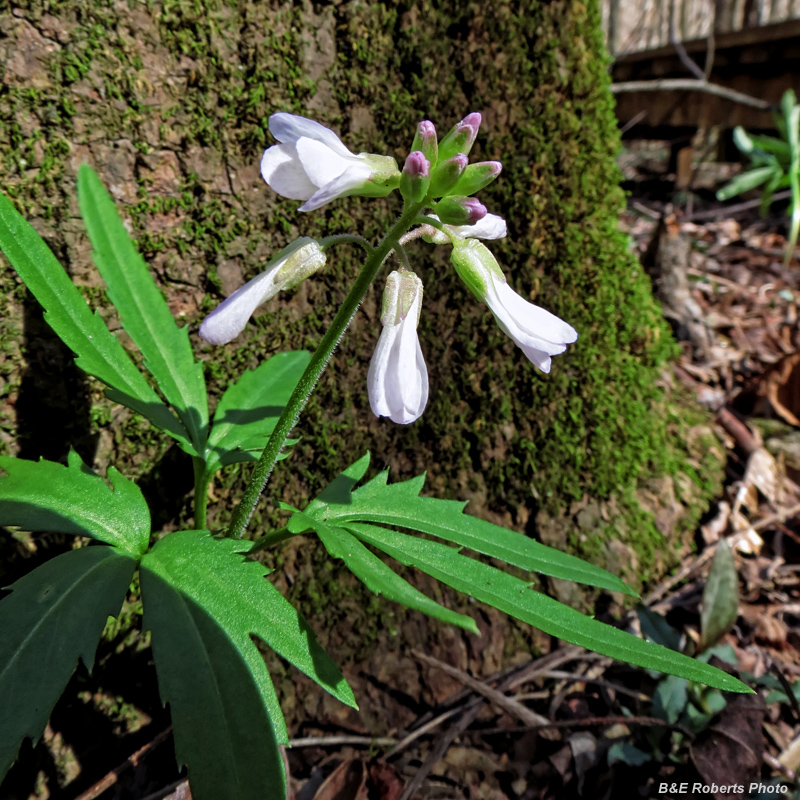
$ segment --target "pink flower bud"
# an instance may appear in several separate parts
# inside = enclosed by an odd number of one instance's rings
[[[477,198],[448,196],[434,205],[434,210],[442,222],[448,225],[473,225],[483,219],[487,213],[487,209]]]
[[[427,120],[424,120],[419,123],[411,148],[412,151],[421,151],[429,161],[432,167],[436,165],[438,157],[438,152],[437,135],[433,123]]]
[[[458,123],[454,127],[439,143],[439,160],[446,160],[458,153],[466,155],[468,154],[474,142],[481,123],[481,113],[473,112]]]
[[[405,198],[414,202],[421,202],[426,196],[430,182],[430,163],[422,152],[418,150],[410,153],[406,160],[401,177],[399,187],[401,195]]]

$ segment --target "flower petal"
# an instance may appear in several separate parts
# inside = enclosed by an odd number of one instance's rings
[[[483,218],[473,225],[450,226],[453,231],[458,235],[465,238],[477,238],[491,240],[502,238],[506,236],[507,232],[507,225],[504,219],[498,215],[490,214],[486,214]]]
[[[368,393],[371,409],[376,416],[391,416],[392,411],[387,400],[386,389],[387,384],[386,378],[395,340],[399,331],[399,325],[383,326],[379,340],[370,363],[367,377]]]
[[[290,199],[307,200],[314,194],[317,188],[308,178],[296,150],[294,144],[283,144],[270,147],[265,151],[261,161],[261,172],[264,179],[270,187],[279,194]]]
[[[345,172],[351,166],[361,164],[361,159],[349,153],[345,158],[323,143],[307,138],[301,138],[295,144],[300,162],[308,178],[318,189],[332,182]]]
[[[348,168],[334,180],[317,190],[298,210],[306,212],[314,210],[341,196],[344,196],[363,185],[372,176],[372,172],[367,165],[356,164]]]
[[[241,333],[256,308],[274,294],[274,283],[275,269],[270,269],[260,274],[238,289],[217,307],[201,324],[199,334],[207,342],[218,345],[228,343]]]
[[[532,347],[521,346],[520,348],[528,359],[538,368],[545,373],[549,373],[551,368],[551,357],[545,353]]]
[[[313,139],[326,145],[342,157],[352,156],[351,152],[346,148],[339,138],[332,130],[313,120],[304,117],[283,112],[272,114],[269,121],[269,130],[277,140],[283,143],[295,143],[301,138]]]
[[[576,342],[578,335],[574,328],[550,312],[527,301],[518,294],[506,283],[491,278],[500,301],[519,329],[524,333],[545,341],[560,344],[566,344]]]

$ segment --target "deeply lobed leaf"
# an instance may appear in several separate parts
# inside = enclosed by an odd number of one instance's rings
[[[356,708],[355,699],[342,674],[322,648],[305,620],[265,577],[266,571],[262,565],[245,559],[243,552],[252,544],[238,540],[212,538],[208,532],[183,531],[171,534],[158,542],[142,560],[142,568],[157,575],[215,619],[236,647],[252,674],[273,720],[278,740],[284,743],[287,739],[284,722],[266,666],[250,635],[255,635],[344,703]]]
[[[123,224],[115,205],[96,173],[86,163],[78,171],[78,198],[80,210],[92,244],[94,261],[107,287],[107,294],[117,310],[124,328],[142,352],[145,365],[155,378],[167,401],[173,406],[188,432],[196,453],[203,452],[208,430],[208,404],[202,366],[194,357],[188,336],[188,329],[177,326],[168,306]]]
[[[76,364],[82,369],[105,383],[110,388],[105,392],[111,399],[142,414],[155,425],[174,436],[188,452],[192,452],[187,431],[155,392],[99,316],[91,311],[77,289],[40,236],[15,209],[6,197],[0,193],[0,248],[45,311],[44,318],[54,331],[76,355]]]
[[[482,554],[499,559],[523,569],[554,577],[573,581],[633,596],[638,596],[618,578],[607,571],[515,532],[463,513],[466,503],[418,496],[424,484],[424,476],[388,485],[388,471],[382,472],[359,489],[353,489],[366,472],[369,461],[368,453],[331,483],[306,510],[306,515],[345,528],[350,521],[377,522],[422,532],[460,545]]]
[[[152,632],[152,644],[162,702],[170,704],[178,763],[188,767],[192,796],[197,800],[284,798],[286,794],[284,769],[273,724],[263,701],[263,692],[253,675],[249,661],[243,658],[239,644],[231,639],[223,627],[192,599],[143,563],[141,571],[145,627]]]
[[[108,476],[113,488],[109,488],[103,479],[89,470],[75,453],[71,452],[68,466],[42,460],[35,462],[0,456],[0,470],[6,473],[0,480],[0,525],[18,525],[30,531],[48,531],[89,536],[97,540],[121,548],[138,558],[148,547],[150,531],[150,514],[145,500],[137,486],[109,466]]]
[[[751,692],[744,684],[722,671],[661,646],[646,642],[630,634],[597,621],[543,594],[533,591],[527,583],[490,566],[461,555],[457,550],[449,546],[365,524],[350,523],[346,526],[356,536],[408,566],[414,566],[459,591],[463,592],[551,635],[602,654],[639,666],[668,673],[729,691]]]
[[[119,613],[135,567],[135,560],[112,547],[91,546],[65,553],[48,561],[11,586],[11,594],[0,601],[0,693],[3,699],[3,713],[0,717],[0,780],[12,764],[24,737],[38,740],[57,701],[80,659],[91,670],[97,645],[108,617]]]
[[[313,520],[302,514],[294,515],[308,521],[308,525],[314,529],[331,557],[342,559],[350,571],[363,582],[370,591],[384,595],[387,599],[423,613],[444,622],[456,625],[478,635],[479,631],[475,622],[472,618],[450,610],[424,595],[404,580],[345,529],[326,525],[322,522]]]

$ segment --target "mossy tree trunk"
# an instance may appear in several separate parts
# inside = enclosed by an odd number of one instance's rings
[[[536,372],[456,278],[444,252],[420,243],[410,256],[426,287],[420,335],[430,372],[431,398],[423,419],[408,428],[372,418],[366,396],[365,371],[379,333],[379,286],[368,296],[297,429],[304,439],[276,473],[259,518],[266,524],[280,500],[300,501],[369,448],[377,465],[390,464],[397,479],[428,470],[428,493],[473,500],[471,509],[610,565],[639,565],[627,576],[638,582],[669,566],[717,480],[720,460],[698,413],[676,405],[661,380],[663,366],[676,350],[647,282],[616,223],[623,200],[614,159],[619,143],[596,2],[573,0],[478,3],[248,3],[176,0],[160,4],[55,0],[0,5],[0,61],[6,69],[0,92],[0,182],[46,237],[92,302],[104,307],[74,199],[75,173],[81,161],[93,163],[126,212],[176,314],[195,329],[205,313],[293,237],[349,231],[374,238],[398,212],[399,200],[346,199],[306,216],[273,194],[258,177],[258,157],[270,141],[266,120],[277,109],[313,116],[340,132],[350,149],[405,156],[418,120],[431,118],[442,133],[469,111],[480,110],[485,121],[472,155],[504,162],[503,175],[480,195],[491,211],[508,219],[509,237],[491,246],[515,289],[568,320],[580,333],[579,343],[557,358],[549,377]],[[326,273],[305,283],[295,294],[273,300],[240,338],[222,350],[194,341],[218,390],[231,375],[284,348],[314,347],[359,266],[356,250],[336,250]],[[152,480],[165,447],[157,436],[113,409],[94,386],[92,415],[83,411],[62,427],[62,451],[77,440],[98,467],[111,463]],[[17,350],[20,289],[6,270],[2,338],[11,344],[4,365],[6,397],[15,397],[26,362]],[[209,524],[223,525],[247,468],[229,473],[217,486]],[[179,526],[190,514],[188,504],[167,522]],[[91,436],[110,418],[114,435]],[[13,434],[13,416],[7,404],[5,426]],[[69,358],[53,344],[54,360]]]

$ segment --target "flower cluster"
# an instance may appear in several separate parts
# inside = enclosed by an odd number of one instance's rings
[[[468,156],[479,130],[481,114],[470,113],[439,141],[432,122],[420,122],[402,172],[393,157],[350,152],[334,132],[312,120],[285,113],[270,116],[270,130],[280,143],[266,149],[261,162],[261,174],[272,189],[284,197],[304,201],[300,211],[312,211],[337,198],[352,195],[382,198],[398,188],[408,208],[416,209],[416,228],[401,238],[395,249],[418,236],[435,245],[451,244],[451,264],[475,297],[487,304],[502,331],[508,335],[534,365],[547,374],[551,368],[551,357],[564,352],[578,338],[575,330],[560,318],[522,298],[511,288],[493,255],[479,239],[490,240],[505,237],[508,228],[502,217],[490,213],[474,195],[501,174],[501,163],[489,161],[470,164]],[[372,412],[406,425],[420,418],[428,399],[428,374],[417,334],[423,294],[421,279],[407,268],[392,272],[386,281],[381,318],[383,328],[366,378]],[[305,237],[294,241],[270,262],[265,271],[232,294],[201,324],[200,335],[213,344],[223,344],[238,336],[257,307],[281,290],[289,289],[325,265],[325,245]]]

